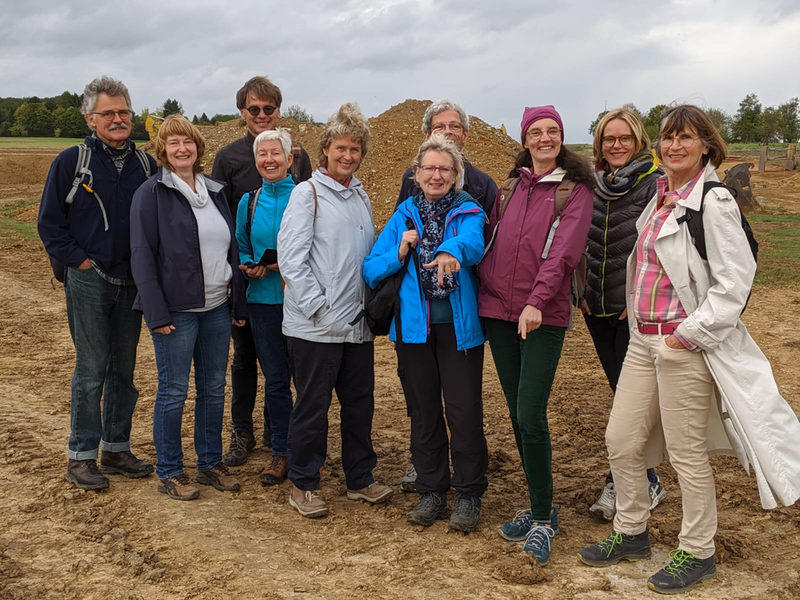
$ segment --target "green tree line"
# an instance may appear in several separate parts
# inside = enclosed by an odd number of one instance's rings
[[[800,98],[795,97],[776,107],[763,107],[755,93],[749,93],[741,101],[735,114],[731,115],[718,108],[710,108],[704,109],[726,142],[767,144],[780,142],[787,143],[796,143],[800,137]],[[654,106],[645,112],[639,110],[634,104],[628,103],[622,107],[638,115],[642,120],[649,136],[654,139],[657,135],[662,114],[670,106],[663,104]],[[589,132],[593,136],[598,122],[609,111],[602,111],[589,127]]]

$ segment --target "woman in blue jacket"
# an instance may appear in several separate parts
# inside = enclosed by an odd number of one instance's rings
[[[244,324],[246,305],[232,218],[221,184],[200,174],[205,143],[197,128],[181,115],[171,115],[160,126],[156,143],[156,155],[162,167],[135,192],[131,208],[131,267],[138,291],[133,308],[142,311],[152,336],[158,373],[158,381],[153,420],[153,433],[157,459],[158,490],[177,500],[191,500],[200,495],[184,472],[181,436],[181,425],[191,366],[194,361],[196,397],[194,438],[198,469],[197,482],[224,491],[239,490],[239,484],[222,463],[222,422],[231,318],[238,327]]]
[[[277,264],[277,236],[283,214],[295,185],[292,176],[287,174],[293,159],[291,150],[292,142],[289,132],[284,129],[263,131],[255,139],[253,146],[256,167],[262,178],[262,187],[242,196],[236,213],[237,219],[236,236],[239,248],[240,268],[249,280],[247,288],[248,313],[259,362],[266,381],[267,424],[271,434],[272,462],[261,471],[259,478],[263,485],[277,485],[287,477],[287,435],[292,403],[287,345],[281,330],[283,318],[283,287]]]
[[[426,526],[450,516],[450,527],[468,533],[475,530],[480,516],[481,498],[487,487],[486,473],[488,457],[484,434],[481,392],[484,338],[477,310],[478,283],[473,269],[483,253],[484,212],[471,196],[461,190],[463,179],[463,159],[453,143],[440,135],[432,135],[421,147],[412,164],[415,180],[422,191],[401,204],[383,230],[363,265],[364,279],[374,289],[382,280],[407,267],[400,286],[400,336],[397,331],[397,318],[392,321],[390,339],[396,342],[398,370],[411,418],[411,453],[418,475],[419,504],[408,514],[408,522]],[[451,486],[456,490],[457,505],[451,516],[445,495]],[[449,451],[445,419],[450,432]],[[453,464],[452,478],[449,466],[450,456]],[[416,261],[407,255],[416,253]]]

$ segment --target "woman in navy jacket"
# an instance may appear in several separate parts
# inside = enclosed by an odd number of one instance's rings
[[[246,313],[243,280],[239,270],[238,250],[232,218],[221,184],[200,174],[205,143],[197,128],[181,115],[167,117],[159,130],[156,145],[156,155],[162,167],[136,191],[131,208],[131,265],[138,292],[133,308],[143,312],[153,340],[159,380],[154,409],[154,443],[157,454],[158,491],[178,500],[190,500],[200,495],[184,472],[180,430],[191,365],[194,361],[196,397],[194,437],[198,471],[196,482],[223,490],[239,490],[239,482],[229,474],[221,460],[225,378],[232,316],[236,325],[242,326]]]
[[[400,337],[393,319],[389,338],[397,343],[398,373],[402,383],[411,419],[411,453],[418,474],[417,486],[421,501],[408,515],[409,522],[426,526],[450,516],[449,526],[465,533],[475,530],[480,514],[481,498],[487,487],[486,472],[488,457],[484,435],[481,393],[484,337],[478,315],[477,299],[478,283],[473,267],[482,257],[484,212],[470,195],[460,190],[463,180],[463,158],[452,142],[439,135],[432,135],[420,148],[411,166],[421,191],[401,204],[383,230],[363,265],[363,276],[371,288],[409,264],[400,287]],[[451,485],[456,490],[457,506],[451,517],[448,509],[446,494]],[[449,453],[452,457],[454,475],[450,475],[446,419],[450,432]],[[411,251],[417,254],[417,262],[407,256]]]

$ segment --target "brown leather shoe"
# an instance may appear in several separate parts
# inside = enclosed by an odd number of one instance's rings
[[[377,482],[374,482],[367,487],[357,490],[347,490],[347,498],[353,500],[363,500],[372,504],[382,503],[392,497],[393,491],[391,487]]]
[[[329,507],[319,495],[318,490],[311,490],[305,491],[301,490],[294,485],[292,485],[289,498],[289,504],[299,512],[302,516],[310,518],[317,518],[329,515]]]
[[[274,485],[279,484],[285,480],[288,472],[288,461],[286,456],[273,456],[270,465],[264,468],[259,475],[259,479],[263,485]]]
[[[101,456],[100,469],[103,473],[121,474],[129,478],[139,478],[147,476],[154,471],[153,465],[145,461],[138,459],[132,452],[128,451],[115,452],[103,451]]]
[[[216,489],[222,491],[237,491],[241,488],[239,481],[229,473],[224,463],[220,462],[209,470],[199,472],[196,478],[197,482],[203,485],[211,485]]]
[[[95,459],[77,460],[73,459],[69,459],[65,479],[80,489],[89,490],[94,490],[105,489],[109,487],[109,480],[99,472]]]
[[[194,499],[199,496],[199,489],[192,485],[187,475],[182,473],[173,477],[165,479],[161,479],[157,488],[158,492],[167,494],[171,499],[186,501]]]

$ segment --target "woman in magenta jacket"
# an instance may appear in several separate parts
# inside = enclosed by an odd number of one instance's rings
[[[500,201],[495,202],[489,218],[487,238],[493,238],[479,267],[481,285],[478,302],[501,385],[505,394],[515,437],[529,488],[530,507],[518,511],[512,520],[499,527],[500,536],[512,541],[525,541],[523,550],[534,555],[540,564],[547,564],[550,552],[550,541],[557,531],[557,508],[552,507],[551,445],[546,414],[549,395],[571,314],[571,275],[584,250],[591,218],[593,177],[588,163],[563,145],[564,133],[561,117],[554,106],[527,107],[522,116],[521,131],[523,147],[509,176],[519,180],[503,210]],[[568,180],[575,184],[560,214],[555,214],[556,189]]]

